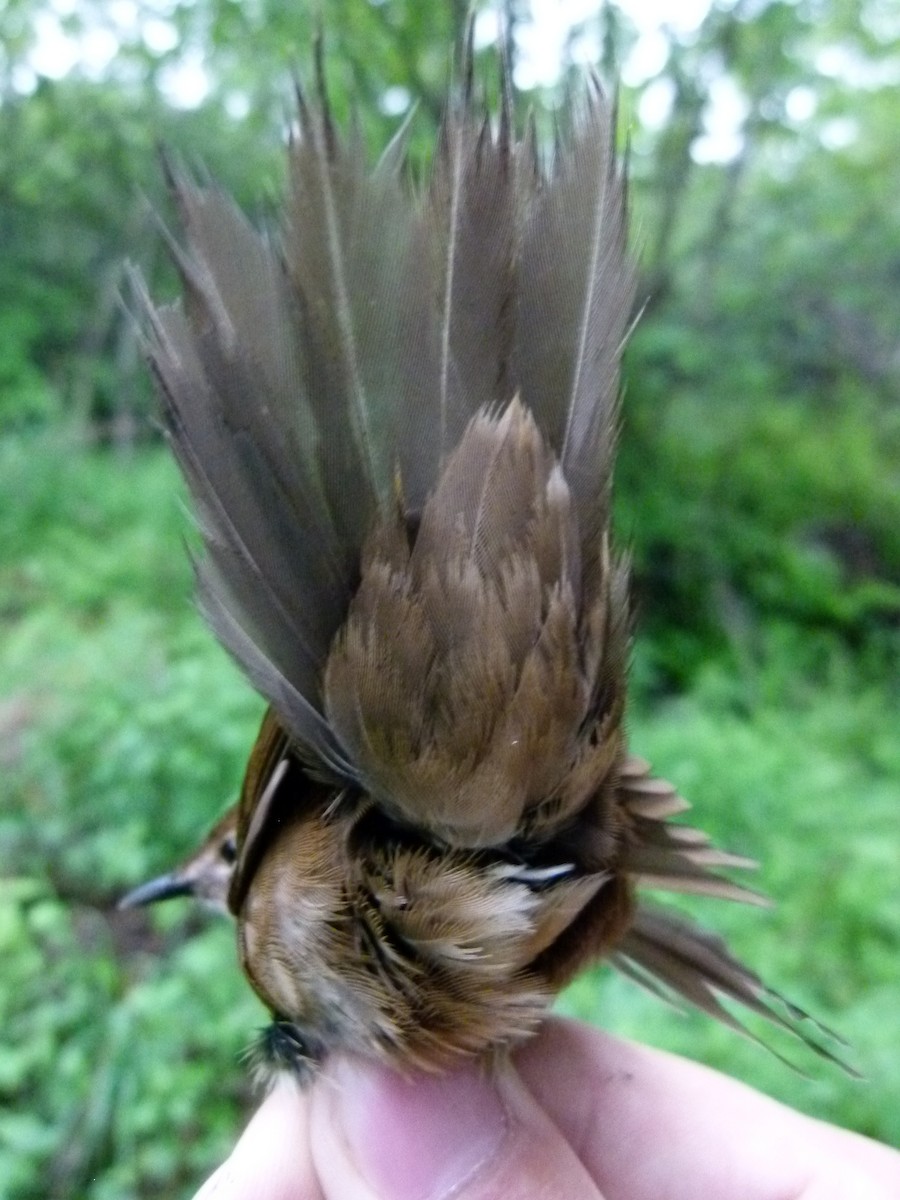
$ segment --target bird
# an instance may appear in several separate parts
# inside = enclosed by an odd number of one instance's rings
[[[313,94],[297,86],[297,120],[288,143],[286,195],[277,229],[257,229],[215,183],[198,184],[171,161],[165,164],[181,235],[165,234],[181,282],[181,300],[158,305],[134,275],[140,333],[158,394],[165,435],[188,484],[202,546],[194,557],[197,600],[208,625],[268,704],[237,801],[186,864],[124,897],[131,905],[189,893],[234,917],[241,970],[272,1016],[253,1057],[265,1078],[286,1070],[304,1084],[338,1051],[410,1070],[442,1071],[464,1058],[502,1053],[536,1031],[554,997],[585,965],[604,959],[653,991],[745,1030],[731,1003],[768,1019],[831,1059],[826,1031],[767,985],[715,935],[644,895],[661,889],[763,904],[763,897],[720,872],[754,866],[678,819],[687,802],[629,747],[625,724],[631,623],[628,557],[613,543],[612,486],[620,419],[621,357],[634,320],[635,267],[627,248],[627,186],[615,104],[592,73],[568,102],[550,148],[542,146],[531,116],[519,124],[503,62],[495,112],[475,84],[471,34],[458,84],[451,87],[425,179],[409,163],[409,121],[370,166],[359,125],[339,129],[329,102],[319,42]]]

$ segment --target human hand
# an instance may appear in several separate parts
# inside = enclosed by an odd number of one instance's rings
[[[442,1077],[416,1076],[408,1080],[381,1068],[338,1059],[304,1095],[289,1080],[280,1081],[258,1111],[226,1163],[207,1181],[194,1200],[444,1200],[698,1200],[888,1200],[900,1196],[900,1154],[865,1138],[808,1118],[714,1071],[670,1055],[616,1039],[578,1023],[553,1019],[513,1056],[513,1062],[493,1072],[472,1063]]]

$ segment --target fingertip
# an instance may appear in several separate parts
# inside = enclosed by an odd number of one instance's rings
[[[404,1075],[378,1066],[346,1061],[337,1066],[314,1093],[311,1120],[313,1154],[326,1200],[491,1200],[509,1197],[566,1196],[568,1200],[598,1200],[599,1195],[580,1163],[509,1065],[496,1069],[470,1062],[442,1075]]]
[[[307,1098],[289,1077],[281,1075],[251,1119],[228,1159],[214,1173],[201,1188],[193,1200],[324,1200],[315,1176],[309,1142],[309,1104]]]
[[[690,1060],[607,1035],[578,1023],[555,1020],[515,1056],[525,1084],[571,1145],[598,1186],[610,1194],[649,1200],[663,1193],[675,1200],[711,1195],[720,1200],[754,1200],[779,1195],[801,1195],[813,1169],[807,1119],[738,1081]]]
[[[508,1131],[507,1115],[490,1073],[481,1065],[469,1064],[442,1074],[404,1073],[383,1066],[349,1060],[337,1060],[314,1092],[312,1124],[315,1159],[328,1195],[346,1200],[389,1196],[393,1200],[422,1200],[461,1192],[475,1175],[495,1156]]]

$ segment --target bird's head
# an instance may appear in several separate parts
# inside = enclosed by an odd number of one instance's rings
[[[236,846],[237,806],[232,806],[212,829],[197,850],[171,872],[155,878],[135,888],[122,897],[117,906],[121,909],[133,908],[180,896],[189,896],[224,914],[228,915],[227,897],[237,855]]]

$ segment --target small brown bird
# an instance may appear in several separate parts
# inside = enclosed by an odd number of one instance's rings
[[[583,965],[602,956],[661,995],[680,997],[737,1027],[723,997],[765,1016],[821,1049],[805,1023],[713,936],[635,899],[638,886],[759,900],[716,870],[751,865],[671,819],[687,805],[627,749],[624,725],[629,628],[627,563],[611,546],[610,505],[618,418],[619,364],[634,302],[634,272],[625,250],[625,183],[615,151],[615,112],[592,79],[544,163],[531,125],[518,137],[506,86],[496,121],[475,101],[470,51],[461,97],[448,101],[426,187],[410,184],[403,131],[369,169],[358,132],[341,137],[321,86],[313,102],[300,94],[298,129],[290,144],[288,196],[279,237],[256,232],[222,193],[171,173],[186,246],[171,245],[184,290],[183,304],[159,309],[142,292],[147,348],[172,445],[192,493],[205,549],[197,567],[199,602],[211,627],[270,705],[250,758],[231,840],[227,817],[186,867],[129,895],[132,904],[186,892],[226,904],[236,918],[242,968],[274,1018],[261,1049],[267,1063],[307,1076],[333,1048],[427,1070],[513,1043],[535,1030],[554,995]]]

